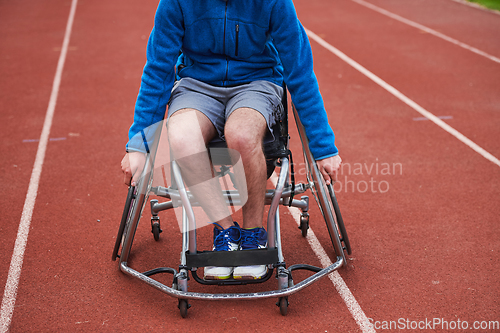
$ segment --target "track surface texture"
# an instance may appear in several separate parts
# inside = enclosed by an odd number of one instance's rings
[[[317,76],[345,167],[335,188],[353,250],[346,267],[291,296],[287,317],[281,316],[273,298],[259,301],[194,301],[186,319],[180,318],[177,300],[121,273],[111,256],[126,195],[120,167],[144,63],[146,42],[153,23],[157,1],[78,1],[70,34],[65,33],[72,4],[70,0],[0,1],[0,165],[3,194],[0,200],[0,290],[3,294],[0,332],[24,332],[338,332],[421,331],[452,332],[468,326],[500,321],[500,166],[474,150],[332,52],[332,46],[417,105],[436,116],[491,155],[500,159],[500,63],[375,10],[370,4],[471,46],[493,57],[500,58],[500,15],[450,0],[295,0],[295,5],[303,25],[323,42],[311,38]],[[180,233],[176,222],[169,223],[170,215],[161,214],[163,231],[160,241],[154,242],[147,219],[140,221],[130,261],[140,270],[169,265],[176,268],[180,250]],[[26,201],[36,157],[65,35],[70,36],[42,167],[31,217],[24,233],[28,240],[20,257],[14,250],[21,220],[26,219]],[[283,250],[287,264],[306,263],[321,266],[320,259],[300,232],[291,212],[282,207]],[[264,284],[235,287],[203,287],[190,280],[192,291],[225,292],[251,292],[277,288],[274,278]],[[331,260],[335,260],[328,234],[316,207],[311,210],[311,228]],[[295,153],[299,180],[304,180],[304,165],[300,159],[301,147],[295,128],[291,126],[291,148]],[[209,247],[210,230],[200,229],[200,247]],[[11,278],[17,266],[19,279]],[[500,331],[499,327],[475,331]],[[346,283],[339,288],[332,281]]]

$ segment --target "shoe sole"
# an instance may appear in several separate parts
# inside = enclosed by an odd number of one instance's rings
[[[224,275],[205,275],[205,271],[204,274],[204,279],[207,280],[226,280],[231,278],[232,276],[233,270],[231,269],[229,273],[230,274]]]
[[[234,275],[234,272],[233,275],[233,279],[238,280],[256,280],[264,278],[267,275],[268,271],[267,266],[265,270],[261,275],[257,276],[249,275]]]
[[[231,276],[204,276],[204,279],[207,280],[225,280],[231,278]]]
[[[258,280],[264,278],[265,274],[264,276],[257,277],[251,276],[234,276],[232,277],[236,280]]]

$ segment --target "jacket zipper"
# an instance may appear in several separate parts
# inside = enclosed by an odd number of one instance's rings
[[[239,40],[239,24],[237,24],[236,27],[236,40],[235,55],[238,56],[238,52]]]
[[[224,21],[224,33],[223,48],[223,52],[226,53],[226,47],[225,43],[226,37],[226,32],[227,16],[228,0],[226,0],[225,8]],[[225,79],[223,84],[225,87],[228,77],[228,68],[229,62],[227,54],[226,57],[226,68]]]

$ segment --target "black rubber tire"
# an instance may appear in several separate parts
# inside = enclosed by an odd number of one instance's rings
[[[118,232],[116,239],[114,248],[112,256],[112,260],[115,261],[118,256],[118,253],[121,245],[123,234],[127,220],[129,214],[132,201],[135,197],[134,192],[136,187],[130,186],[128,192],[123,212]]]
[[[334,190],[332,185],[329,185],[328,188],[329,195],[333,205],[340,234],[341,234],[341,242],[343,243],[343,247],[349,256],[350,255],[352,254],[351,246],[349,240],[340,210],[335,194]]]
[[[183,299],[179,299],[179,305],[178,305],[180,312],[182,318],[186,318],[188,313],[188,304],[187,300]]]
[[[302,237],[306,237],[308,232],[309,226],[309,219],[305,217],[301,217],[300,220],[300,225],[299,229],[301,229],[301,231]]]
[[[314,187],[312,190],[314,196],[326,223],[329,235],[337,256],[341,256],[344,260],[344,265],[347,265],[342,243],[340,237],[341,237],[336,219],[336,213],[324,180],[319,171],[315,161],[313,165],[309,164],[312,170],[310,176],[313,180]]]
[[[159,222],[154,222],[152,225],[152,231],[154,238],[155,241],[159,241],[160,237],[161,230]]]
[[[148,153],[146,157],[146,163],[144,167],[144,171],[136,185],[133,189],[133,199],[131,202],[129,210],[126,217],[125,227],[123,233],[123,239],[122,248],[120,252],[120,262],[126,262],[130,254],[131,248],[136,231],[148,198],[152,183],[153,177],[153,171],[151,166],[154,165],[154,160],[150,158]]]
[[[280,297],[279,300],[279,306],[281,315],[286,316],[287,314],[288,309],[288,305],[289,305],[287,297]]]

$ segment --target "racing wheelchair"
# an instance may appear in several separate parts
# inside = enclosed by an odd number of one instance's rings
[[[351,255],[351,248],[332,183],[327,186],[310,151],[303,126],[292,103],[288,104],[286,90],[284,90],[282,105],[282,115],[273,128],[275,140],[264,147],[269,178],[275,170],[279,169],[275,188],[266,191],[265,203],[269,206],[267,220],[268,244],[266,249],[238,251],[199,251],[197,247],[197,224],[194,209],[198,204],[183,180],[181,171],[175,160],[170,162],[170,181],[158,186],[153,182],[155,167],[156,152],[162,126],[158,126],[155,143],[149,147],[140,179],[135,186],[129,187],[121,220],[112,256],[113,261],[119,258],[119,268],[124,273],[138,279],[163,292],[178,299],[178,307],[182,317],[186,317],[190,306],[187,300],[230,300],[276,298],[281,315],[287,314],[289,304],[288,297],[343,266],[347,266],[346,254]],[[286,206],[300,208],[300,233],[306,238],[309,227],[309,197],[305,195],[296,200],[295,196],[311,190],[326,225],[333,247],[336,260],[332,265],[322,268],[306,264],[295,264],[287,267],[282,249],[279,207]],[[166,210],[181,209],[179,221],[182,241],[179,265],[177,269],[170,267],[159,267],[140,272],[129,265],[132,247],[138,226],[145,209],[150,210],[151,222],[151,230],[156,241],[160,239],[161,228],[159,213]],[[199,268],[210,266],[230,267],[231,266],[268,265],[267,275],[257,280],[206,280],[197,273]],[[195,292],[188,290],[188,281],[191,276],[194,281],[203,285],[236,285],[262,283],[270,279],[274,274],[277,280],[277,289],[268,291],[245,293],[217,293]],[[291,107],[302,145],[306,172],[307,183],[296,183],[291,151],[289,150],[288,111]],[[208,144],[215,175],[220,178],[231,178],[231,159],[219,148],[225,144],[220,142]],[[225,190],[223,194],[227,205],[242,204],[238,190]],[[292,273],[298,270],[305,270],[314,273],[300,282],[293,280]],[[172,277],[171,282],[159,277],[169,273]],[[155,196],[148,204],[148,198]],[[162,167],[162,172],[165,179],[165,171]],[[221,169],[215,170],[217,164]]]

